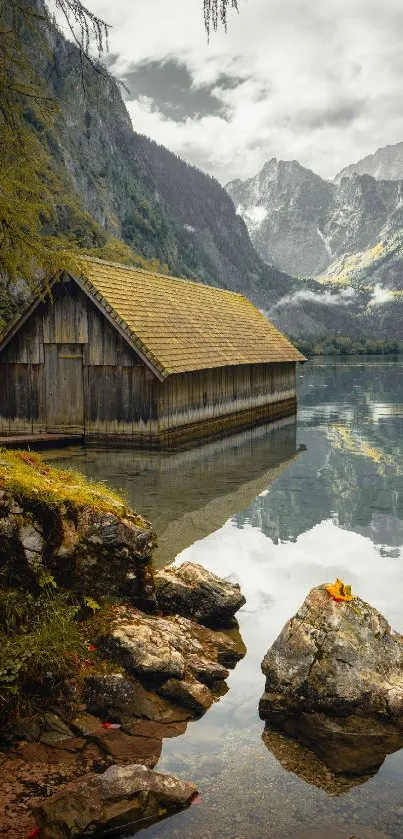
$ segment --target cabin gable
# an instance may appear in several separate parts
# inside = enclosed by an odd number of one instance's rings
[[[134,434],[138,425],[141,433],[151,433],[150,421],[153,409],[152,386],[154,377],[138,355],[73,279],[67,278],[53,286],[50,298],[40,301],[0,353],[0,434],[40,433],[44,432],[78,434],[90,433],[103,435],[113,433]]]

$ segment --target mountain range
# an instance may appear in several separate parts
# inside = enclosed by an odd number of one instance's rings
[[[90,252],[100,239],[122,242],[134,257],[151,260],[158,269],[244,293],[291,337],[325,335],[399,337],[403,302],[403,216],[402,183],[399,179],[376,180],[374,174],[396,173],[403,158],[403,143],[381,150],[342,172],[334,181],[328,181],[296,162],[269,160],[254,178],[233,181],[224,189],[217,181],[133,129],[118,85],[96,70],[82,68],[77,48],[51,23],[46,27],[47,49],[38,52],[28,35],[24,44],[44,89],[60,105],[56,128],[45,132],[49,164],[64,184],[65,201],[59,213],[56,230]],[[0,320],[10,318],[12,310],[0,287]],[[42,14],[46,11],[42,0],[26,0]],[[68,210],[73,201],[82,209],[82,214]],[[38,131],[33,121],[31,131]]]
[[[335,178],[336,182],[340,181],[342,177],[347,176],[353,173],[370,175],[379,180],[399,180],[403,179],[403,141],[393,145],[388,145],[379,149],[374,153],[366,156],[357,162],[342,169]]]
[[[257,175],[245,180],[236,179],[226,186],[238,213],[245,220],[253,244],[262,258],[270,261],[278,268],[300,278],[299,292],[286,300],[288,311],[284,310],[284,300],[276,303],[272,312],[292,334],[319,334],[322,327],[328,332],[329,326],[322,310],[315,324],[306,311],[302,318],[294,306],[297,300],[300,307],[304,299],[331,307],[334,333],[370,335],[375,328],[379,337],[400,337],[403,299],[403,179],[377,179],[365,169],[392,174],[399,170],[399,159],[403,160],[403,143],[393,147],[387,147],[344,170],[332,181],[327,181],[295,161],[269,160]],[[310,314],[316,315],[314,306]]]

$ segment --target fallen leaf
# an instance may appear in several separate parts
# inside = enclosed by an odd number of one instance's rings
[[[349,585],[345,585],[341,580],[337,578],[334,584],[330,584],[326,585],[326,589],[328,593],[329,593],[333,600],[340,602],[340,601],[349,602],[353,600],[354,596],[352,595],[351,586]]]

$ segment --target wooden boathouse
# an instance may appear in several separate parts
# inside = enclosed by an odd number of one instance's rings
[[[36,297],[0,341],[0,436],[52,434],[81,435],[88,441],[149,447],[170,446],[204,437],[214,437],[296,413],[296,362],[305,360],[295,347],[242,295],[195,282],[86,258],[75,275],[65,272],[45,293]]]

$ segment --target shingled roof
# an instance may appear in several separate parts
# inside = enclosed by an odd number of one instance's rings
[[[281,332],[272,325],[250,301],[240,294],[182,279],[88,258],[79,263],[82,271],[81,282],[115,323],[126,332],[131,341],[158,372],[162,379],[173,373],[182,373],[203,369],[244,364],[305,361],[304,357]]]

